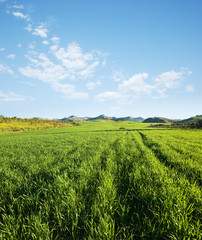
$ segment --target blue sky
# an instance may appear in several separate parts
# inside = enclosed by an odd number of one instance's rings
[[[161,116],[171,118],[186,118],[202,113],[202,4],[201,0],[91,0],[24,0],[18,1],[0,0],[0,115],[8,116],[27,117],[61,118],[72,115],[93,117],[102,114],[119,117],[123,116],[144,117]]]

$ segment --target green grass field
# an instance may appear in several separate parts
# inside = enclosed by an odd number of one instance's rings
[[[201,190],[202,180],[201,176],[202,170],[202,131],[194,129],[190,130],[149,128],[148,124],[124,122],[83,122],[80,127],[64,128],[5,134],[0,134],[0,239],[18,240],[23,239],[141,239],[159,239],[186,240],[201,239],[201,215],[202,205]]]

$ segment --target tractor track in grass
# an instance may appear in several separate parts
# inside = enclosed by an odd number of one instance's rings
[[[178,174],[162,163],[159,160],[152,151],[152,150],[143,143],[141,136],[137,131],[132,133],[130,140],[133,144],[129,145],[131,150],[129,156],[129,162],[131,162],[131,166],[128,166],[129,171],[121,171],[122,174],[118,176],[121,184],[124,180],[125,184],[121,186],[124,190],[121,195],[123,197],[122,201],[129,207],[124,210],[129,212],[132,218],[128,216],[128,221],[135,225],[134,229],[137,228],[140,233],[145,227],[136,225],[135,221],[141,221],[143,225],[147,225],[148,223],[154,226],[157,225],[162,229],[165,227],[156,216],[161,215],[161,218],[166,218],[168,222],[167,224],[173,224],[172,221],[168,215],[172,214],[176,211],[175,206],[181,210],[179,211],[185,211],[186,208],[189,208],[189,205],[183,206],[184,197],[188,198],[192,207],[193,203],[194,209],[192,215],[193,219],[193,223],[190,217],[188,221],[191,225],[200,218],[200,210],[201,203],[199,189],[191,184],[184,176],[178,176]],[[148,239],[152,237],[155,239],[167,239],[165,233],[163,231],[160,238],[154,235],[150,237],[148,234]],[[170,205],[171,210],[166,204]],[[176,221],[182,221],[180,218]],[[148,217],[148,221],[144,220]],[[123,172],[127,174],[124,176]],[[160,232],[156,231],[160,234]]]
[[[202,160],[200,152],[201,148],[201,144],[200,140],[196,139],[195,142],[190,141],[190,140],[188,137],[183,139],[183,141],[182,141],[178,139],[174,136],[173,135],[165,136],[163,137],[162,135],[158,134],[156,136],[160,143],[163,140],[165,144],[171,148],[176,152],[182,156],[186,159],[190,158],[188,159],[192,161],[193,159],[194,163],[194,164],[198,165],[199,168],[201,168]],[[193,150],[194,148],[194,152]]]
[[[180,174],[187,178],[192,184],[197,184],[200,188],[202,185],[201,171],[199,167],[193,164],[192,165],[188,162],[184,161],[183,160],[181,156],[176,150],[172,148],[172,154],[176,154],[176,159],[175,159],[165,151],[164,153],[162,150],[162,143],[159,143],[155,142],[140,131],[138,131],[142,139],[144,145],[150,149],[154,154],[158,160],[164,164],[165,166],[175,170],[176,171]],[[166,149],[171,152],[170,146]]]
[[[160,240],[165,239],[200,239],[200,235],[201,205],[201,194],[198,187],[190,183],[186,177],[175,169],[168,166],[161,162],[151,148],[144,143],[141,135],[138,130],[116,131],[112,130],[102,131],[97,132],[80,132],[73,134],[56,135],[40,136],[30,139],[29,145],[25,136],[18,145],[11,139],[9,144],[2,148],[2,154],[5,164],[1,166],[2,174],[7,173],[1,181],[5,183],[1,193],[0,209],[2,213],[0,220],[0,239],[31,239],[36,235],[35,239],[135,239],[139,240],[152,239]]]

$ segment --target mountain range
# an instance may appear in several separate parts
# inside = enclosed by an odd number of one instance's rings
[[[118,117],[120,118],[107,116],[103,114],[93,118],[91,117],[79,117],[74,115],[60,119],[58,120],[65,121],[75,122],[86,121],[96,121],[100,120],[107,121],[125,121],[134,122],[153,123],[165,123],[184,124],[190,124],[196,122],[200,120],[201,122],[202,118],[202,115],[196,115],[196,116],[181,120],[177,119],[171,119],[160,117],[153,117],[145,119],[144,119],[141,117],[137,117],[135,118],[130,116],[124,117]]]
[[[81,121],[89,121],[104,120],[121,121],[125,121],[138,122],[142,122],[144,119],[140,117],[134,118],[130,116],[117,118],[118,117],[113,117],[107,116],[103,114],[101,115],[100,115],[96,117],[92,118],[93,117],[79,117],[74,115],[60,119],[62,121],[76,121],[74,122]]]
[[[197,123],[197,122],[202,120],[202,115],[196,115],[196,116],[188,118],[189,119],[178,120],[180,119],[171,119],[160,117],[146,118],[148,119],[143,120],[143,123],[163,123],[180,124],[190,124]]]

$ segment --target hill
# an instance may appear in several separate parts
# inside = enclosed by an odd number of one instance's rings
[[[71,116],[67,117],[69,118],[63,118],[59,120],[64,121],[75,122],[84,121],[88,121],[89,118],[87,117],[80,117],[73,115]]]
[[[202,127],[202,115],[196,115],[196,116],[188,118],[189,119],[179,120],[173,120],[165,118],[153,117],[155,118],[148,118],[143,121],[143,123],[160,123],[157,125],[151,125],[151,127],[164,127],[181,128],[196,128],[201,129]],[[164,125],[161,123],[167,123],[172,125]]]
[[[174,123],[178,120],[173,120],[161,117],[155,117],[151,118],[148,118],[143,121],[143,123]]]
[[[117,118],[118,121],[124,121],[137,122],[143,122],[144,119],[141,117],[134,118],[130,116],[127,117]]]
[[[179,121],[179,123],[184,124],[190,124],[199,123],[197,122],[202,121],[202,115],[197,115],[197,116],[186,119]]]
[[[94,118],[88,118],[89,121],[96,120],[100,120],[98,119],[105,120],[113,120],[116,118],[108,116],[107,116],[103,114],[101,115],[100,115]]]
[[[197,116],[186,119],[185,119],[181,121],[174,125],[180,126],[191,128],[196,128],[201,129],[202,127],[202,115],[197,115]]]

